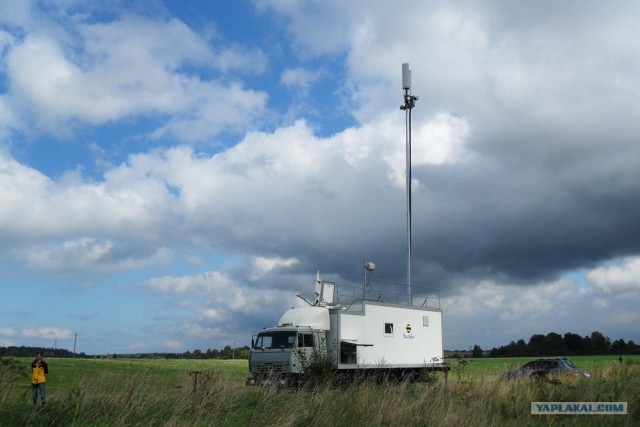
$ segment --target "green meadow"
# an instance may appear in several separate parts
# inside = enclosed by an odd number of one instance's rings
[[[47,385],[48,405],[43,409],[33,409],[28,373],[31,359],[3,359],[0,374],[0,425],[5,426],[228,426],[260,425],[275,426],[351,426],[389,425],[396,426],[429,425],[474,426],[485,425],[591,425],[640,426],[640,356],[626,356],[621,364],[616,356],[584,356],[570,358],[580,367],[593,373],[593,378],[563,378],[553,382],[525,379],[504,382],[499,379],[501,372],[521,365],[534,358],[495,358],[450,360],[451,371],[446,382],[442,375],[427,383],[378,384],[372,381],[338,387],[329,385],[300,390],[248,387],[244,383],[249,374],[246,360],[83,359],[48,359],[50,373]],[[531,401],[586,402],[628,402],[628,415],[531,415]]]

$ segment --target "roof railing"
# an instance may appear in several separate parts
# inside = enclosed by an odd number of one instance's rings
[[[360,300],[405,305],[419,307],[440,309],[440,298],[438,290],[413,284],[412,283],[411,290],[412,297],[409,296],[409,287],[404,283],[369,278],[366,284],[362,284],[358,286],[346,285],[335,285],[336,301],[341,304],[350,304]]]

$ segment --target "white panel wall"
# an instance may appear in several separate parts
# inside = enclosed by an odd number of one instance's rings
[[[358,346],[358,364],[378,366],[385,365],[408,365],[419,366],[426,363],[441,362],[441,358],[436,361],[432,359],[443,357],[442,330],[442,313],[438,311],[430,311],[406,307],[391,307],[366,303],[363,315],[340,312],[340,339],[354,341],[360,344],[372,344],[372,346]],[[385,334],[385,323],[393,323],[393,334]],[[429,317],[426,322],[425,316]]]

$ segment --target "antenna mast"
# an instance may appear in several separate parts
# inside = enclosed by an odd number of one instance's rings
[[[412,245],[411,236],[411,227],[412,223],[411,216],[411,137],[411,112],[414,107],[418,97],[411,95],[411,71],[408,63],[402,63],[402,81],[404,96],[404,104],[400,106],[400,109],[405,111],[406,132],[406,180],[407,202],[407,283],[409,296],[409,304],[412,304],[411,271],[411,249]]]

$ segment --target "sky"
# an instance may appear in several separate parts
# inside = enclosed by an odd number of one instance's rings
[[[640,340],[640,30],[639,2],[549,1],[530,2],[329,0],[149,1],[0,1],[0,345],[57,347],[92,354],[190,351],[249,345],[253,333],[275,324],[285,310],[297,304],[296,291],[311,297],[317,272],[340,285],[361,283],[364,261],[376,262],[375,278],[405,282],[407,264],[405,137],[401,64],[410,63],[413,95],[419,96],[412,114],[412,284],[439,289],[446,349],[491,348],[536,334],[598,331],[613,339]]]

